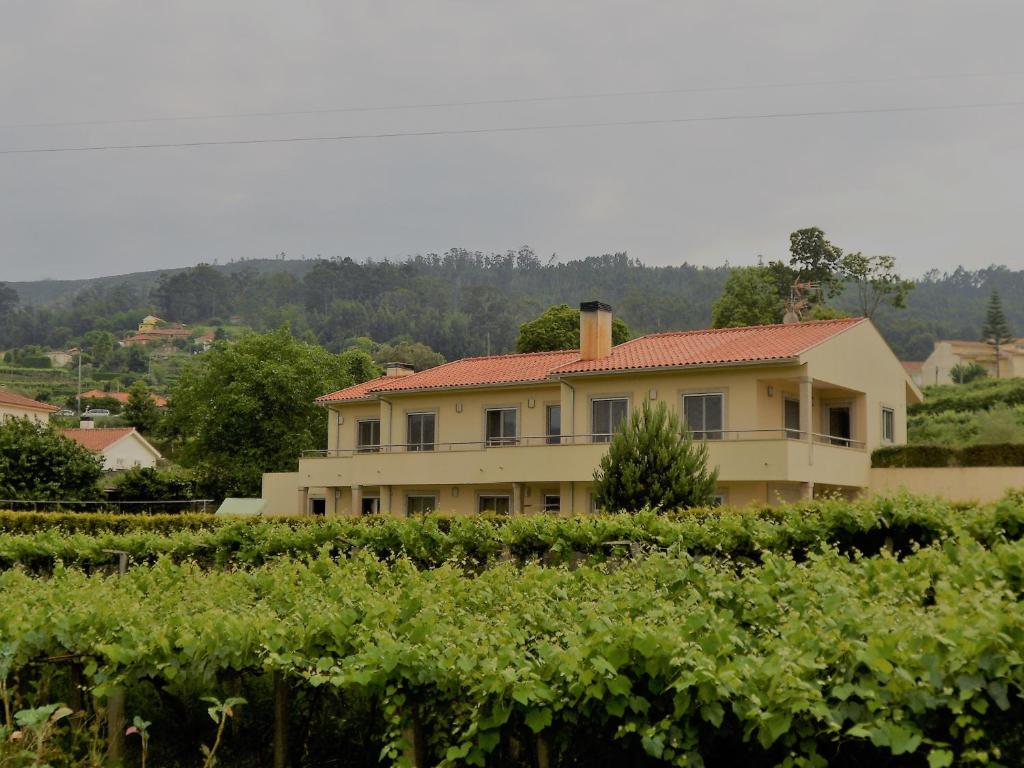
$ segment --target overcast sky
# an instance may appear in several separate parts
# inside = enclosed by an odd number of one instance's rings
[[[1024,147],[1024,105],[992,108],[700,122],[318,142],[40,154],[0,154],[0,280],[81,277],[277,254],[384,258],[463,247],[499,251],[529,243],[539,254],[567,259],[624,250],[650,264],[740,264],[784,255],[790,230],[816,224],[844,249],[893,254],[906,274],[996,263],[1024,268],[1019,228]],[[1024,3],[987,1],[733,2],[416,0],[129,2],[125,0],[2,0],[0,7],[0,150],[423,131],[1024,101]],[[682,89],[700,92],[394,110],[323,112],[327,109]],[[27,127],[31,124],[305,110],[313,115]]]

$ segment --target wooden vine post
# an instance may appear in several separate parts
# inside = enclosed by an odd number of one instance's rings
[[[126,705],[126,689],[122,686],[118,686],[108,694],[106,705],[107,727],[107,757],[109,762],[114,765],[121,765],[125,752],[125,733],[127,722],[125,709]],[[114,554],[118,556],[118,576],[122,577],[126,574],[128,566],[128,553],[121,550],[102,550],[108,554]]]
[[[422,725],[419,719],[417,708],[413,706],[409,711],[405,726],[402,732],[403,739],[407,745],[404,756],[413,768],[426,768],[426,755]]]
[[[542,733],[536,736],[536,760],[537,768],[550,768],[551,764],[549,743]]]
[[[287,768],[288,760],[288,736],[289,700],[287,684],[283,676],[279,671],[274,671],[273,676],[274,704],[274,745],[273,768]]]

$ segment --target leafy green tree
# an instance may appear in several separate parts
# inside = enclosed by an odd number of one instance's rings
[[[706,443],[695,443],[691,432],[683,426],[678,413],[669,410],[663,400],[654,407],[646,399],[639,409],[635,410],[612,437],[607,451],[594,475],[597,504],[606,511],[636,512],[648,508],[667,511],[711,504],[716,486],[718,471],[708,469],[709,452]]]
[[[908,294],[915,286],[913,281],[903,279],[896,271],[894,258],[890,256],[866,256],[859,252],[846,254],[841,261],[841,273],[844,280],[855,289],[859,316],[873,318],[881,306],[887,305],[897,309],[905,308]]]
[[[954,383],[959,384],[966,384],[987,377],[987,371],[985,367],[975,361],[971,361],[968,363],[959,363],[950,370],[950,376]]]
[[[521,324],[516,344],[516,351],[522,353],[574,349],[580,346],[580,312],[566,304],[560,304],[551,307],[535,319]],[[630,332],[625,322],[619,317],[612,317],[612,343],[616,345],[629,340]]]
[[[95,498],[98,493],[97,484],[104,471],[101,458],[69,438],[64,437],[53,427],[24,419],[13,419],[0,424],[0,497],[11,499],[65,500],[86,500]]]
[[[802,282],[819,282],[822,287],[822,295],[817,299],[810,297],[812,303],[839,295],[843,291],[842,266],[843,250],[830,242],[820,228],[810,227],[793,232],[790,236],[790,266],[796,273],[796,279]]]
[[[257,496],[263,472],[295,470],[301,451],[326,446],[327,418],[314,401],[318,396],[376,376],[378,370],[365,352],[353,351],[335,355],[318,346],[303,343],[294,338],[286,327],[270,333],[247,335],[233,345],[219,346],[192,360],[169,395],[164,431],[180,461],[194,469],[201,491],[216,499],[230,495]]]
[[[129,397],[122,414],[129,424],[142,432],[148,433],[156,429],[160,419],[160,412],[155,403],[149,388],[143,380],[136,380],[128,390]]]
[[[375,362],[380,365],[385,365],[390,362],[402,362],[413,366],[419,372],[445,363],[444,356],[422,343],[405,340],[395,343],[375,344],[372,355]]]
[[[103,368],[107,367],[111,361],[116,345],[116,339],[110,332],[98,330],[91,330],[84,335],[82,347],[84,351],[88,353],[94,365]]]
[[[159,470],[148,467],[134,467],[118,474],[114,481],[114,487],[109,496],[112,500],[133,501],[155,501],[186,500],[194,498],[194,480],[190,472],[179,468],[175,469]]]
[[[1011,343],[1015,341],[1003,312],[999,295],[997,291],[993,290],[989,302],[985,321],[982,331],[983,340],[994,348],[996,367],[996,378],[1000,378],[1001,347]]]
[[[781,321],[784,309],[783,299],[778,290],[774,277],[767,267],[759,265],[751,267],[741,267],[733,269],[726,282],[722,294],[712,307],[712,326],[716,328],[773,324]]]

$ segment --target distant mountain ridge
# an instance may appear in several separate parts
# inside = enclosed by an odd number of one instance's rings
[[[141,290],[147,290],[156,285],[161,275],[171,275],[188,271],[193,266],[184,266],[88,278],[66,280],[58,279],[8,282],[4,283],[18,293],[20,303],[25,306],[46,306],[64,303],[79,293],[90,288],[104,288],[125,284]],[[250,268],[260,274],[284,272],[300,277],[310,270],[315,260],[303,259],[252,259],[211,265],[228,276]]]

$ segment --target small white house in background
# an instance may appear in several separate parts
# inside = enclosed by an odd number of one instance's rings
[[[133,428],[95,428],[91,420],[83,420],[80,427],[62,430],[64,435],[103,457],[104,469],[108,471],[126,470],[135,467],[155,468],[158,460],[162,458],[161,454]]]
[[[49,404],[37,401],[0,388],[0,422],[13,418],[26,418],[39,423],[47,423],[51,414],[56,413],[60,408]]]

